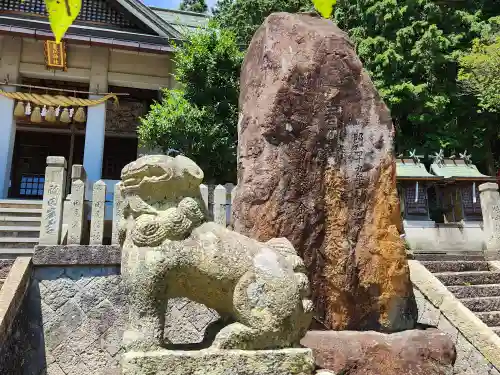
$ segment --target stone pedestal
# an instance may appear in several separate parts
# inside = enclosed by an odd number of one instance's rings
[[[488,260],[500,260],[500,195],[498,189],[498,184],[494,183],[485,183],[479,186],[484,229],[485,240],[486,246],[485,255]]]
[[[314,363],[311,349],[294,349],[250,351],[244,350],[221,350],[209,349],[197,351],[174,351],[166,350],[147,352],[129,352],[124,354],[122,358],[122,375],[147,375],[151,374],[160,375],[313,375]]]

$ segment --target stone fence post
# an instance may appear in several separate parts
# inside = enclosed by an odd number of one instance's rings
[[[54,156],[48,156],[46,161],[47,165],[45,173],[44,193],[43,198],[41,224],[39,242],[42,245],[60,245],[62,228],[63,207],[66,179],[66,161],[64,157]]]
[[[221,185],[217,185],[214,190],[214,194],[213,213],[214,221],[218,224],[225,226],[227,225],[226,207],[227,199],[227,192],[225,187]]]
[[[494,183],[484,183],[479,186],[482,213],[486,248],[485,257],[489,260],[500,260],[500,195],[498,189],[498,184]]]
[[[73,165],[71,178],[72,182],[71,191],[71,196],[68,229],[68,244],[74,244],[78,245],[82,243],[82,239],[84,224],[85,201],[86,173],[82,165]]]
[[[100,180],[95,183],[93,187],[92,202],[91,220],[90,241],[90,245],[102,245],[104,236],[105,209],[106,197],[106,185],[104,181]]]
[[[122,184],[121,181],[115,185],[114,190],[113,202],[112,233],[112,244],[118,244],[119,240],[118,236],[124,209],[125,201],[121,188]]]

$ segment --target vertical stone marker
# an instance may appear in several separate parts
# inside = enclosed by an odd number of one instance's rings
[[[484,183],[479,186],[481,207],[482,211],[486,249],[485,255],[490,260],[500,260],[500,195],[498,189],[498,184],[494,183]]]
[[[56,245],[60,243],[61,239],[62,226],[63,206],[65,188],[66,174],[66,161],[64,157],[50,156],[47,159],[47,165],[45,173],[45,181],[42,208],[42,216],[39,243],[42,245]]]
[[[72,178],[70,209],[68,233],[68,244],[82,244],[82,239],[84,223],[85,200],[86,176],[85,170],[82,165],[73,165],[71,178]]]
[[[200,193],[205,205],[206,210],[208,211],[209,207],[209,197],[208,186],[204,184],[201,184],[200,187]]]
[[[218,224],[225,226],[227,225],[226,209],[227,197],[227,192],[225,187],[221,185],[217,185],[214,190],[214,210],[213,208],[214,214],[214,221]]]
[[[90,241],[90,245],[99,245],[103,244],[104,232],[105,207],[106,199],[106,185],[104,181],[100,180],[94,184],[93,188],[92,203],[91,222]]]
[[[124,206],[124,198],[121,189],[122,183],[120,182],[115,185],[114,189],[113,212],[112,235],[112,244],[118,244],[119,240],[118,236],[121,218],[123,214]]]
[[[308,14],[274,13],[267,18],[252,39],[241,71],[240,116],[238,131],[238,184],[233,203],[234,230],[262,241],[275,237],[285,237],[291,241],[305,261],[311,282],[317,318],[326,328],[341,329],[394,331],[413,328],[416,322],[416,309],[403,240],[399,237],[402,227],[396,186],[393,147],[394,130],[389,111],[379,96],[346,34],[331,21]]]

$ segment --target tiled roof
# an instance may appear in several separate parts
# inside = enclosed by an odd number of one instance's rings
[[[170,9],[166,9],[151,7],[151,10],[155,13],[167,23],[174,27],[178,32],[182,33],[186,30],[194,30],[200,27],[203,27],[207,25],[210,17],[204,14],[193,12],[183,11]]]
[[[476,166],[473,164],[466,164],[464,160],[455,160],[445,159],[443,164],[439,164],[433,163],[431,166],[431,170],[435,175],[440,176],[445,178],[449,178],[484,179],[489,179],[492,177],[480,173]]]
[[[113,4],[105,0],[82,0],[82,6],[76,21],[85,22],[89,22],[107,25],[129,29],[140,30],[140,27],[134,23],[131,19],[127,18],[125,13],[113,7]],[[45,18],[48,16],[44,0],[0,0],[0,9],[6,13],[17,14],[26,14],[34,16],[41,16]]]
[[[404,178],[427,179],[438,179],[438,177],[429,173],[425,167],[423,163],[416,164],[413,159],[399,159],[396,163],[396,174],[397,178]]]

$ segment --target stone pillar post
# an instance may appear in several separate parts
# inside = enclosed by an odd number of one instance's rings
[[[15,101],[6,97],[0,96],[0,111],[2,118],[0,125],[0,198],[7,198],[11,173],[12,158],[16,131],[16,125],[14,117],[14,111]],[[3,40],[1,51],[2,57],[0,64],[0,79],[15,83],[18,79],[22,42],[22,38],[5,36]],[[15,87],[9,86],[2,86],[1,89],[5,91],[15,91]]]
[[[93,197],[92,205],[91,220],[90,241],[90,245],[103,245],[104,232],[106,195],[106,185],[101,179],[94,184],[92,199]]]
[[[85,201],[86,179],[86,173],[84,168],[80,165],[73,165],[71,178],[72,182],[71,191],[71,198],[69,206],[68,240],[68,244],[74,244],[78,245],[82,243],[83,232],[85,216]]]
[[[120,182],[115,185],[114,189],[113,206],[113,211],[112,234],[112,244],[119,244],[119,236],[118,238],[120,226],[122,223],[123,214],[125,202],[124,197],[121,190],[122,183]]]
[[[485,255],[488,260],[500,260],[500,195],[498,189],[498,184],[494,183],[485,183],[479,186],[481,205],[483,220],[484,231],[486,247]]]
[[[62,228],[63,208],[66,178],[66,161],[64,157],[50,156],[47,159],[47,165],[45,175],[45,182],[42,209],[42,213],[40,233],[39,243],[42,245],[60,245]]]

